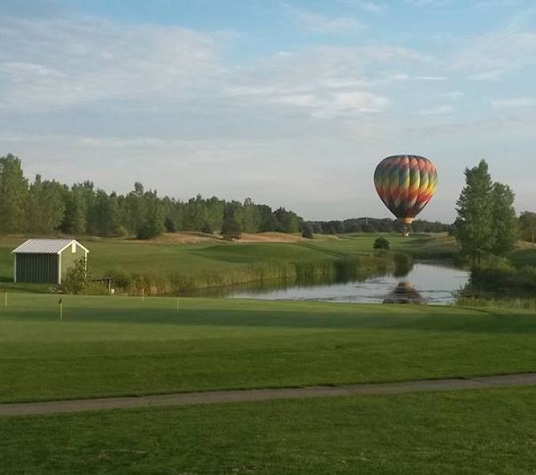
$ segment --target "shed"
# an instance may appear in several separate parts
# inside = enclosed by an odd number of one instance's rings
[[[14,282],[37,283],[48,283],[61,284],[62,278],[68,269],[73,266],[76,261],[82,258],[87,261],[87,255],[89,250],[73,239],[29,239],[12,251],[14,255]]]

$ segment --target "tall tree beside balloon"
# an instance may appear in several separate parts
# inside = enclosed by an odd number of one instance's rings
[[[437,171],[435,165],[428,159],[420,156],[410,155],[395,155],[383,159],[376,168],[374,175],[374,183],[379,196],[385,205],[403,225],[403,235],[409,236],[409,226],[428,203],[434,195],[437,184]]]

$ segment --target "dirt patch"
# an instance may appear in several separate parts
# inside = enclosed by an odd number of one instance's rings
[[[166,244],[189,244],[196,243],[213,242],[222,241],[221,236],[214,234],[209,234],[198,232],[181,232],[177,233],[166,233],[153,240],[146,241],[151,243]]]
[[[124,240],[124,242],[139,243],[171,245],[175,245],[217,242],[227,242],[218,234],[209,234],[198,232],[180,232],[176,233],[166,233],[155,239],[149,240],[138,240],[132,239]],[[244,243],[257,243],[284,242],[288,243],[299,242],[304,240],[299,233],[291,234],[272,232],[253,234],[243,233],[241,239],[232,241],[237,244]]]
[[[241,239],[236,242],[250,243],[251,242],[298,242],[303,240],[300,234],[291,234],[272,232],[268,232],[264,233],[252,234],[243,233]]]

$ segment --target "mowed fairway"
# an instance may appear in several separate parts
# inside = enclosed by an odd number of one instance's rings
[[[220,299],[181,299],[167,298],[100,297],[63,296],[63,321],[59,320],[58,295],[10,294],[8,308],[0,307],[0,398],[2,402],[224,389],[299,386],[486,375],[536,371],[536,314],[528,311],[423,306],[347,305],[317,303],[244,301]],[[536,465],[536,387],[255,402],[39,416],[0,417],[0,447],[2,473],[70,474],[75,473],[194,474],[529,474]]]
[[[518,388],[403,395],[350,397],[326,399],[278,401],[160,409],[131,410],[34,417],[0,418],[0,448],[3,473],[76,474],[88,473],[155,474],[266,474],[280,475],[301,474],[406,474],[410,475],[507,474],[532,474],[536,465],[536,388]]]
[[[59,320],[58,296],[11,293],[8,308],[0,307],[0,398],[1,402],[163,393],[202,390],[326,385],[499,374],[536,371],[536,318],[534,312],[450,307],[358,305],[288,302],[267,302],[218,299],[180,299],[178,312],[176,298],[91,297],[63,296],[63,321]]]

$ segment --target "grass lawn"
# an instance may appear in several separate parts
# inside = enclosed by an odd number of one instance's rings
[[[200,390],[296,386],[467,376],[536,371],[536,313],[529,311],[486,308],[329,304],[313,302],[270,302],[224,299],[181,299],[179,313],[174,298],[94,297],[64,296],[64,321],[59,321],[58,296],[11,293],[8,308],[0,307],[0,402]]]
[[[222,276],[237,273],[251,272],[251,266],[267,266],[274,264],[317,262],[371,253],[376,235],[368,235],[344,236],[339,239],[321,239],[294,243],[220,243],[178,244],[109,239],[80,239],[81,243],[89,249],[89,267],[92,274],[97,277],[107,275],[113,270],[131,273],[149,273],[155,275],[166,276],[171,274],[193,280],[210,279],[212,275]],[[418,236],[407,238],[395,234],[387,236],[393,250],[403,250],[418,257],[444,257],[445,253],[452,253],[452,238],[440,235],[434,237]],[[49,291],[50,285],[15,284],[11,282],[13,275],[13,257],[10,251],[24,241],[23,237],[2,237],[0,241],[0,285],[14,290],[39,291],[44,292]]]
[[[0,419],[0,449],[3,473],[71,474],[75,473],[184,474],[425,474],[513,474],[532,474],[536,465],[536,399],[536,389],[531,388],[485,390],[268,402],[88,413],[69,415],[6,418]]]

